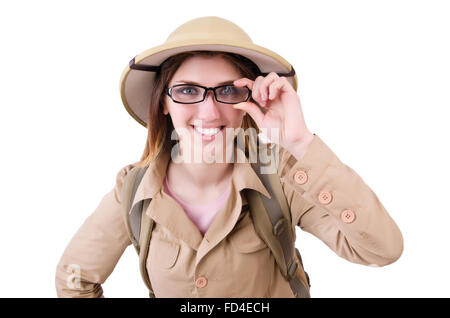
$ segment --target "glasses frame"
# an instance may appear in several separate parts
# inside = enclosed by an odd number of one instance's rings
[[[171,98],[173,102],[181,104],[194,104],[199,103],[204,101],[209,90],[212,90],[214,95],[215,100],[220,103],[229,104],[236,104],[241,103],[239,102],[235,103],[224,102],[217,99],[216,89],[228,86],[235,86],[232,84],[228,84],[222,85],[215,87],[207,87],[195,84],[191,84],[187,83],[185,84],[177,84],[172,86],[165,89],[165,93]],[[202,88],[204,89],[204,91],[202,100],[194,102],[182,102],[174,100],[173,96],[172,95],[172,90],[174,87],[178,87],[180,86],[192,86]],[[250,98],[252,92],[247,86],[243,86],[248,90],[247,98],[243,101],[240,102],[245,102]]]

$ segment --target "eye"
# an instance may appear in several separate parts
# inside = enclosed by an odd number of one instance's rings
[[[236,88],[234,86],[230,85],[226,86],[225,86],[221,88],[219,93],[222,95],[229,95],[236,94]]]
[[[197,95],[198,93],[198,88],[197,88],[193,86],[181,86],[176,88],[175,91],[176,94],[189,95]]]

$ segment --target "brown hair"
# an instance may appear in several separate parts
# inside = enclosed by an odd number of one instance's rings
[[[158,72],[156,73],[151,97],[147,125],[148,133],[144,151],[139,162],[136,165],[140,167],[144,167],[149,165],[153,161],[163,152],[170,151],[177,142],[177,140],[171,140],[171,133],[174,129],[170,116],[163,115],[163,109],[164,91],[173,76],[181,64],[187,59],[198,55],[211,57],[220,56],[234,65],[242,77],[246,77],[254,81],[261,73],[257,65],[250,60],[240,55],[232,53],[217,51],[191,51],[181,53],[170,57],[163,62]],[[245,131],[249,128],[255,128],[258,132],[258,127],[252,118],[247,113],[243,119],[241,128]],[[245,136],[245,143],[246,153],[249,152],[248,136]]]

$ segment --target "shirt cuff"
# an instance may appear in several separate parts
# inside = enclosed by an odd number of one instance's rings
[[[288,153],[288,157],[281,172],[281,176],[283,176],[283,181],[293,186],[296,191],[302,193],[309,192],[315,188],[317,188],[317,182],[320,181],[321,177],[325,172],[329,166],[336,166],[341,164],[341,162],[328,146],[324,143],[320,137],[313,133],[314,138],[308,147],[305,153],[301,159],[297,160],[292,154]]]

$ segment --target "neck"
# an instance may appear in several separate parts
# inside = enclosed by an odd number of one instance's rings
[[[192,153],[186,163],[182,150],[174,156],[176,157],[170,162],[168,174],[170,179],[171,176],[176,176],[177,179],[171,179],[175,182],[187,186],[191,185],[196,187],[205,188],[216,187],[220,188],[229,181],[233,170],[233,164],[231,158],[225,159],[227,152],[224,147],[218,156],[220,158],[209,157],[209,162],[205,162],[205,160],[194,160]],[[231,152],[227,154],[231,156]]]
[[[177,178],[174,182],[182,181],[179,183],[188,184],[193,184],[200,188],[215,187],[219,187],[228,180],[231,175],[233,168],[233,163],[214,163],[210,164],[204,163],[175,163],[171,160],[169,168],[170,169],[169,176],[170,177],[174,171]]]

